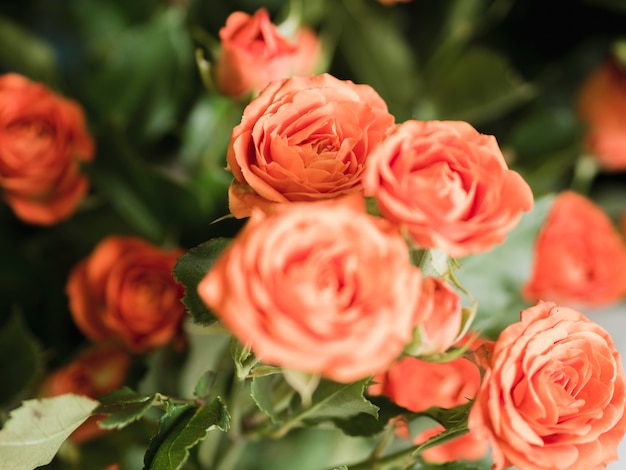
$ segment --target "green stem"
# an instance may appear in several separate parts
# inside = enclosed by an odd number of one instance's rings
[[[599,170],[597,160],[591,156],[587,155],[582,155],[577,161],[574,170],[574,174],[570,189],[580,194],[587,195],[589,194],[592,184]]]
[[[242,389],[243,380],[238,378],[236,373],[234,375],[229,396],[228,405],[231,418],[231,427],[230,432],[236,439],[240,437],[241,433],[241,416],[240,393]]]
[[[416,462],[416,458],[411,455],[415,452],[415,447],[412,446],[381,458],[374,456],[368,458],[360,462],[346,466],[351,470],[385,470],[401,464],[402,468],[405,468],[409,465]]]
[[[214,470],[235,470],[238,466],[238,464],[243,454],[244,449],[247,443],[248,442],[244,439],[239,438],[233,441],[232,441],[217,465]]]

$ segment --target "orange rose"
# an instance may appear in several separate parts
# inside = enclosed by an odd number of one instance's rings
[[[3,199],[9,204],[16,215],[25,222],[42,225],[52,225],[71,216],[88,189],[88,181],[80,170],[80,163],[93,160],[94,149],[92,140],[86,129],[83,113],[78,104],[53,93],[43,85],[16,74],[0,75],[0,187],[3,192]]]
[[[470,411],[469,422],[470,430],[491,443],[495,470],[511,466],[531,470],[599,470],[617,458],[617,447],[626,432],[625,393],[626,382],[619,355],[608,333],[576,311],[566,307],[557,307],[554,303],[540,301],[536,305],[521,312],[521,321],[511,325],[502,331],[494,347],[491,366],[485,373],[481,387]]]
[[[433,407],[449,408],[466,403],[475,396],[480,384],[480,373],[478,367],[466,359],[461,357],[447,362],[431,362],[410,356],[405,356],[390,367],[386,372],[377,375],[374,379],[377,384],[370,386],[368,390],[370,394],[377,395],[381,394],[387,396],[400,406],[409,410],[417,412]]]
[[[541,298],[553,299],[559,303],[593,307],[605,306],[622,299],[626,294],[626,246],[609,218],[603,210],[585,197],[570,191],[566,191],[558,195],[538,236],[535,247],[535,257],[531,277],[523,289],[523,294],[529,301],[535,301]]]
[[[252,93],[257,93],[272,81],[285,78],[295,74],[311,73],[314,66],[312,61],[319,56],[317,36],[309,29],[297,36],[294,43],[283,37],[272,22],[266,9],[262,7],[252,16],[240,11],[232,13],[227,19],[225,26],[220,29],[221,51],[216,67],[216,78],[220,92],[229,96],[237,98]],[[310,54],[308,61],[303,61],[305,53]]]
[[[55,396],[70,393],[87,396],[93,398],[97,398],[121,387],[124,383],[131,361],[130,357],[127,352],[116,346],[110,344],[93,346],[79,354],[71,363],[53,372],[46,377],[41,387],[40,394],[45,397]],[[98,427],[98,416],[90,418],[71,435],[71,440],[76,443],[82,443],[106,432]]]
[[[466,403],[475,397],[480,385],[480,369],[468,360],[462,357],[447,362],[437,363],[406,356],[396,362],[385,372],[374,377],[375,384],[367,388],[370,394],[387,396],[400,406],[415,412],[423,411],[431,407],[449,408]],[[426,451],[421,456],[430,462],[441,462],[457,460],[476,460],[482,458],[488,450],[487,442],[470,433]],[[420,433],[414,440],[417,445],[442,431],[443,427],[435,427]],[[478,347],[482,341],[476,341],[472,348]]]
[[[312,203],[296,203],[284,206],[268,216],[256,209],[243,230],[219,258],[198,287],[199,294],[205,303],[242,343],[249,344],[260,361],[320,375],[339,382],[350,382],[383,370],[398,356],[412,335],[413,315],[419,296],[421,275],[419,269],[410,264],[407,247],[401,236],[385,221],[354,209],[342,201]],[[380,276],[382,266],[390,275]]]
[[[130,357],[126,351],[118,346],[111,344],[98,344],[83,351],[67,365],[48,375],[43,384],[41,390],[42,396],[55,396],[67,393],[73,393],[90,397],[97,398],[123,385],[130,363]]]
[[[531,210],[534,198],[529,187],[519,174],[509,169],[494,137],[480,134],[467,123],[452,121],[419,121],[411,120],[398,125],[395,131],[371,153],[363,182],[367,195],[374,196],[384,217],[404,227],[417,245],[426,248],[440,248],[455,258],[487,250],[504,240],[507,233],[518,223],[522,212]]]
[[[168,343],[180,330],[180,324],[186,312],[182,303],[183,287],[173,279],[172,268],[183,251],[176,249],[162,250],[141,239],[132,237],[109,236],[98,245],[89,257],[80,262],[71,272],[67,285],[71,313],[77,325],[87,337],[96,342],[113,339],[121,342],[134,351],[139,352]]]
[[[620,67],[613,61],[605,61],[587,77],[581,86],[578,94],[576,103],[578,115],[587,127],[584,139],[584,144],[604,168],[617,171],[626,170],[626,70]]]
[[[251,206],[267,209],[272,204],[296,201],[311,201],[338,197],[362,191],[361,174],[370,151],[382,139],[393,124],[394,118],[387,111],[386,104],[371,87],[340,80],[328,74],[318,76],[296,77],[271,84],[244,109],[242,122],[233,129],[227,155],[228,165],[235,178],[229,192],[230,212],[238,218],[249,216]]]
[[[429,276],[422,280],[422,293],[418,307],[417,312],[420,317],[417,322],[420,341],[418,350],[411,352],[416,355],[431,355],[445,352],[458,340],[462,325],[463,315],[460,296],[441,278]]]

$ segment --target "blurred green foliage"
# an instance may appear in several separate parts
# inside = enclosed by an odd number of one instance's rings
[[[24,0],[0,3],[0,73],[17,72],[44,83],[83,104],[97,145],[96,161],[84,169],[93,181],[90,195],[73,218],[54,227],[42,228],[22,224],[5,205],[0,206],[0,334],[24,338],[23,344],[2,343],[4,350],[23,347],[30,372],[18,378],[31,386],[41,369],[31,352],[41,348],[49,368],[64,362],[83,340],[71,320],[64,291],[67,272],[105,236],[114,233],[139,235],[156,243],[191,248],[213,237],[232,237],[242,224],[232,218],[210,223],[228,213],[226,194],[231,177],[225,170],[225,153],[231,128],[239,122],[244,105],[206,90],[194,63],[197,49],[210,60],[214,57],[219,29],[232,11],[267,7],[276,23],[287,17],[290,7],[301,10],[303,22],[318,30],[328,49],[328,71],[338,77],[372,85],[386,101],[399,122],[409,119],[465,119],[482,131],[496,136],[512,167],[522,173],[538,196],[569,188],[579,156],[582,127],[572,108],[577,88],[592,68],[610,53],[613,44],[626,36],[626,8],[623,0],[418,0],[389,7],[372,0],[253,0],[63,0]],[[609,173],[595,177],[589,193],[616,215],[624,209],[624,174]],[[3,393],[1,405],[10,406],[22,397],[11,388]],[[12,358],[0,353],[0,370],[7,370]],[[292,442],[297,446],[303,434],[297,432]],[[253,458],[245,468],[259,468]],[[272,447],[256,450],[270,454]],[[323,449],[326,437],[317,442]]]

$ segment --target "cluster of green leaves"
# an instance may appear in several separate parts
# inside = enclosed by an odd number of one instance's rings
[[[84,451],[95,459],[78,462],[91,467],[117,455],[128,469],[143,461],[147,468],[200,468],[217,455],[227,465],[242,444],[248,451],[240,461],[241,469],[261,469],[260,460],[271,461],[273,470],[290,467],[296,457],[304,468],[316,468],[331,447],[349,450],[328,457],[329,465],[352,460],[351,455],[363,456],[364,462],[348,468],[371,468],[372,459],[390,458],[389,468],[463,470],[485,467],[459,463],[436,466],[420,462],[415,448],[392,449],[382,456],[368,452],[394,414],[421,418],[386,402],[366,398],[364,381],[346,386],[259,364],[247,350],[214,325],[214,318],[195,294],[195,286],[242,224],[232,219],[209,224],[227,213],[226,192],[231,176],[224,170],[227,141],[245,105],[206,90],[196,69],[196,58],[214,59],[217,33],[232,10],[255,11],[261,4],[256,0],[224,2],[144,0],[138,1],[106,0],[54,2],[27,0],[0,4],[0,71],[16,71],[44,83],[83,104],[97,145],[96,161],[85,168],[94,187],[77,215],[56,227],[30,227],[17,220],[5,205],[0,205],[0,243],[5,249],[0,261],[0,376],[7,378],[0,392],[0,422],[4,422],[20,401],[34,395],[44,372],[66,362],[85,341],[71,322],[63,287],[69,270],[107,234],[135,234],[162,245],[179,245],[190,249],[175,268],[175,275],[187,288],[184,300],[196,324],[188,330],[189,351],[176,361],[157,355],[141,358],[131,385],[141,391],[122,390],[103,399],[100,410],[110,414],[104,424],[117,430]],[[325,42],[328,70],[336,76],[371,85],[380,93],[399,122],[408,119],[465,119],[484,132],[496,135],[512,166],[523,174],[538,197],[536,206],[500,248],[462,260],[455,276],[479,303],[474,327],[493,338],[527,306],[518,293],[532,262],[532,242],[551,204],[551,193],[570,186],[578,167],[582,129],[572,106],[578,84],[626,29],[626,9],[620,0],[464,0],[418,1],[386,7],[373,0],[268,0],[262,3],[277,21],[285,18],[291,8],[300,10],[304,22],[316,28]],[[590,193],[607,208],[625,194],[623,175],[601,175],[591,182]],[[23,419],[41,414],[54,419],[68,403],[58,402],[28,402],[12,414]],[[14,440],[14,418],[1,432],[0,447],[32,444],[23,432]],[[449,428],[439,439],[464,431],[456,412],[443,416],[425,413]],[[71,417],[49,449],[88,416]],[[566,10],[569,29],[555,37],[554,24],[561,24]],[[157,386],[165,375],[178,382],[167,391]],[[39,462],[52,458],[53,451],[35,453]],[[71,450],[63,455],[76,466]],[[264,440],[262,436],[284,436],[279,440]]]

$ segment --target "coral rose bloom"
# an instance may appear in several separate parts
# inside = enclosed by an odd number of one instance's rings
[[[608,333],[573,309],[557,306],[553,303],[541,301],[536,305],[521,312],[521,321],[504,329],[495,344],[490,367],[485,373],[481,387],[470,412],[469,429],[491,442],[495,470],[499,470],[509,466],[531,470],[599,470],[617,458],[617,448],[626,431],[625,398],[625,379],[620,357]]]
[[[199,294],[205,303],[242,343],[249,344],[259,359],[265,362],[305,372],[318,374],[335,381],[350,382],[384,370],[400,353],[412,336],[413,314],[419,296],[421,276],[419,269],[410,264],[407,247],[401,236],[386,221],[356,210],[342,202],[318,202],[287,205],[268,216],[256,209],[242,231],[220,257],[198,287]],[[382,268],[389,275],[381,275]]]
[[[404,227],[417,245],[426,248],[440,248],[452,256],[459,257],[488,250],[504,240],[507,233],[518,223],[522,212],[531,210],[534,198],[528,185],[517,172],[509,170],[494,137],[480,134],[469,123],[452,121],[419,121],[411,120],[398,125],[395,131],[371,154],[363,181],[366,195],[375,197],[384,217]]]
[[[587,148],[597,159],[604,168],[617,171],[626,170],[626,71],[615,63],[611,61],[606,61],[590,74],[581,86],[577,98],[577,112],[581,119],[587,126],[584,142]]]
[[[377,384],[370,386],[367,391],[373,395],[381,394],[387,396],[400,406],[409,410],[417,412],[433,407],[449,408],[466,403],[475,396],[480,385],[480,373],[478,367],[466,359],[461,357],[447,362],[431,362],[410,356],[406,356],[393,364],[385,373],[376,376],[374,380]]]
[[[600,307],[619,301],[626,295],[626,246],[607,214],[601,208],[585,197],[569,190],[558,195],[538,236],[535,246],[534,262],[531,277],[523,288],[523,295],[532,302],[542,298],[548,298],[560,303],[588,307]]]
[[[98,245],[90,256],[79,263],[70,274],[67,285],[71,313],[77,325],[87,337],[96,342],[110,339],[119,341],[132,350],[139,352],[168,343],[178,332],[185,310],[182,303],[183,287],[173,279],[172,269],[182,250],[162,250],[138,238],[131,237],[109,236]]]
[[[52,225],[71,216],[88,189],[88,181],[80,170],[80,163],[93,160],[94,149],[92,140],[86,129],[84,115],[79,105],[52,92],[43,85],[16,74],[0,75],[0,186],[4,199],[19,218],[28,223],[43,225]]]
[[[235,98],[259,91],[272,81],[285,78],[295,74],[310,74],[320,53],[317,36],[312,30],[305,29],[297,34],[293,43],[281,34],[272,22],[266,9],[261,7],[252,16],[240,11],[232,13],[227,19],[226,24],[219,32],[221,43],[221,52],[216,65],[216,78],[220,92]],[[304,57],[305,53],[310,57],[307,61]]]
[[[271,204],[295,201],[312,201],[337,197],[362,192],[361,177],[367,157],[374,146],[379,143],[393,124],[394,118],[388,113],[386,104],[371,87],[340,80],[328,74],[317,76],[297,77],[273,83],[263,90],[261,94],[246,107],[240,124],[233,129],[227,155],[228,166],[235,178],[229,192],[230,212],[239,218],[248,216],[252,207],[268,208]]]
[[[375,395],[382,394],[389,397],[395,403],[411,411],[418,412],[433,407],[451,408],[463,404],[474,398],[480,386],[480,372],[478,367],[467,359],[460,357],[447,362],[431,362],[407,356],[396,362],[385,372],[374,377],[375,384],[368,387],[368,393]],[[477,439],[472,432],[425,451],[421,456],[430,462],[441,462],[459,460],[476,460],[481,458],[487,453],[488,443],[483,439]],[[416,436],[415,443],[421,443],[442,431],[443,427],[430,428]],[[477,348],[481,342],[477,341],[473,346]]]

